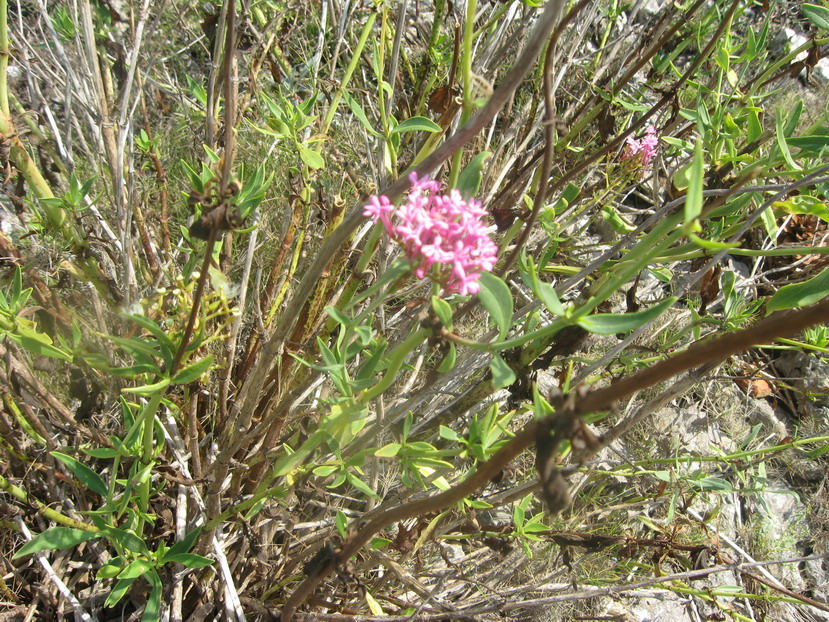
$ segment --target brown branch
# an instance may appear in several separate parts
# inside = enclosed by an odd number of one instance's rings
[[[553,160],[555,153],[555,105],[553,94],[552,73],[553,69],[552,65],[557,42],[564,30],[583,9],[590,4],[592,0],[581,0],[561,21],[550,38],[544,60],[543,77],[543,90],[545,109],[545,113],[543,122],[544,128],[545,143],[541,168],[538,180],[538,190],[535,197],[532,211],[524,226],[521,234],[510,254],[496,272],[498,276],[503,277],[519,255],[526,242],[537,219],[543,210],[549,187],[548,181],[551,175]]]
[[[343,564],[354,555],[377,533],[388,525],[417,516],[438,511],[460,501],[483,486],[509,463],[533,443],[543,426],[566,427],[570,421],[581,416],[609,408],[617,401],[688,370],[715,361],[721,361],[732,355],[764,343],[799,332],[811,326],[829,321],[829,299],[802,309],[776,313],[743,330],[712,339],[695,343],[683,352],[606,387],[585,393],[579,398],[566,403],[562,400],[558,411],[549,419],[531,422],[474,473],[454,487],[441,493],[395,506],[378,514],[374,518],[351,534],[339,552],[315,574],[309,575],[291,596],[282,611],[282,622],[290,622],[295,611],[335,567]]]
[[[822,611],[829,612],[829,605],[783,587],[774,584],[770,581],[747,571],[741,570],[743,575],[751,579],[785,595]]]

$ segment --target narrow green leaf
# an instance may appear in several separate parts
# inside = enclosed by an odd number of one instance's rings
[[[517,380],[514,372],[498,354],[494,354],[490,362],[489,367],[492,374],[492,385],[494,389],[498,390],[511,385]]]
[[[390,443],[376,450],[374,454],[376,457],[380,457],[389,458],[396,456],[399,452],[401,448],[401,443]]]
[[[566,312],[557,294],[551,285],[538,279],[536,270],[531,260],[528,263],[532,286],[535,294],[548,310],[555,315],[559,317],[565,316]]]
[[[184,385],[188,384],[198,379],[213,363],[213,355],[209,354],[203,359],[180,370],[172,380],[172,383]]]
[[[152,568],[152,566],[149,561],[141,559],[136,559],[127,565],[119,575],[118,575],[120,579],[134,579],[143,576],[146,572]]]
[[[367,603],[372,614],[376,616],[384,616],[385,613],[381,606],[375,598],[366,590],[365,595]]]
[[[165,556],[164,560],[168,563],[179,563],[188,568],[200,568],[208,566],[214,563],[214,560],[192,553],[177,553],[175,554]]]
[[[478,281],[480,288],[478,295],[480,301],[491,317],[499,330],[499,338],[503,340],[510,328],[513,309],[513,298],[508,286],[498,277],[490,273],[483,273]]]
[[[357,477],[350,473],[346,473],[346,477],[348,482],[355,488],[367,495],[374,498],[380,498],[378,494],[367,485],[367,484]]]
[[[437,296],[432,296],[432,308],[438,319],[445,328],[447,330],[451,332],[453,328],[452,313],[452,309],[448,302]]]
[[[807,3],[801,4],[801,7],[803,12],[809,20],[819,28],[826,30],[829,30],[829,9],[823,6]]]
[[[337,511],[335,518],[335,525],[339,534],[342,538],[346,538],[348,520],[346,516],[342,511]]]
[[[123,561],[121,558],[116,558],[109,561],[99,569],[95,576],[97,580],[103,579],[114,578],[124,569],[122,565]]]
[[[455,344],[451,342],[449,342],[447,351],[443,359],[437,369],[437,373],[447,373],[453,369],[456,363],[457,355]]]
[[[328,315],[338,323],[346,327],[354,327],[354,320],[339,310],[334,307],[330,306],[326,306],[324,310]]]
[[[57,550],[69,548],[86,541],[101,537],[101,533],[59,526],[51,528],[37,535],[19,549],[11,559],[17,559],[33,553],[45,550]]]
[[[374,129],[367,117],[366,113],[357,101],[347,93],[343,93],[343,97],[345,100],[351,111],[371,136],[378,138],[382,136],[382,135]]]
[[[158,340],[159,344],[162,344],[172,352],[176,351],[176,346],[164,330],[148,317],[136,314],[128,315],[129,319],[138,324],[153,335]]]
[[[29,336],[8,335],[12,340],[16,342],[25,349],[37,355],[46,356],[68,362],[72,362],[72,356],[60,349],[37,338],[33,338]]]
[[[592,333],[605,335],[628,332],[637,328],[657,317],[677,301],[677,297],[670,297],[647,309],[633,313],[615,314],[599,314],[578,318],[575,322],[587,331]]]
[[[782,155],[788,166],[792,169],[797,170],[800,168],[795,162],[789,150],[784,125],[785,122],[782,108],[778,108],[776,111],[775,120],[775,129],[777,141],[777,145]]]
[[[474,156],[461,172],[457,181],[456,188],[467,201],[476,195],[480,188],[483,174],[483,168],[485,163],[491,156],[493,152],[485,151]]]
[[[169,378],[164,378],[161,380],[152,384],[121,389],[123,393],[127,393],[141,395],[150,395],[166,388],[171,382]]]
[[[150,553],[146,545],[143,540],[133,533],[124,529],[112,527],[106,527],[102,530],[107,539],[117,543],[125,550],[145,557],[149,557]]]
[[[822,299],[829,294],[829,268],[826,268],[818,275],[804,282],[787,285],[780,288],[767,303],[766,308],[768,313],[774,311],[809,305]]]
[[[812,135],[808,136],[793,137],[785,139],[788,145],[816,155],[822,155],[829,146],[829,135]]]
[[[67,466],[78,479],[82,483],[89,489],[103,497],[106,498],[108,494],[108,488],[101,476],[91,469],[77,460],[75,458],[59,452],[49,452],[52,456]]]
[[[694,222],[701,214],[703,202],[703,187],[704,165],[703,145],[701,139],[697,139],[693,159],[689,173],[688,186],[686,197],[684,213],[684,223],[686,226]]]
[[[146,604],[141,620],[141,622],[159,622],[160,618],[160,610],[162,590],[162,583],[155,569],[151,569],[145,577],[152,586],[151,592]]]
[[[167,561],[167,556],[188,552],[201,533],[201,527],[198,527],[189,532],[182,540],[176,542],[169,548],[163,561]]]
[[[424,131],[434,133],[440,132],[442,131],[441,127],[429,119],[425,117],[416,116],[403,121],[390,130],[390,134],[394,134],[403,132]]]
[[[131,585],[136,579],[123,579],[118,581],[109,594],[104,604],[104,608],[111,608],[117,605],[118,603],[128,591]]]

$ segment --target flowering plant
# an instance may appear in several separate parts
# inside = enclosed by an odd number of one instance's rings
[[[626,149],[622,156],[622,160],[637,159],[641,162],[643,173],[647,170],[650,163],[657,151],[659,143],[659,139],[656,134],[656,130],[653,126],[649,126],[646,130],[644,137],[637,139],[630,135],[626,141]]]
[[[441,192],[441,183],[426,177],[420,179],[414,171],[410,176],[412,187],[405,203],[396,208],[385,195],[373,195],[364,209],[364,215],[382,223],[389,236],[400,244],[413,267],[417,278],[425,278],[427,273],[448,292],[463,295],[474,294],[479,291],[478,279],[482,272],[492,270],[496,263],[498,249],[490,237],[492,227],[488,227],[482,220],[487,213],[476,199],[465,200],[457,189],[453,189],[447,194]]]

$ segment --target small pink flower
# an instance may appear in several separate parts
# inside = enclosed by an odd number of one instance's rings
[[[372,196],[364,209],[364,215],[382,223],[388,234],[401,245],[412,264],[415,275],[423,279],[430,273],[448,292],[463,295],[476,294],[479,290],[478,280],[482,272],[492,270],[496,264],[498,249],[489,236],[494,228],[486,226],[482,219],[488,214],[475,199],[466,201],[455,188],[447,194],[441,194],[440,182],[427,178],[419,179],[413,172],[410,176],[412,186],[406,203],[395,208],[386,196]]]
[[[626,149],[622,156],[621,160],[634,159],[638,159],[642,165],[643,175],[647,170],[650,163],[657,151],[659,143],[659,139],[656,135],[656,130],[652,125],[646,129],[645,136],[640,139],[636,139],[632,136],[629,136],[626,141]]]

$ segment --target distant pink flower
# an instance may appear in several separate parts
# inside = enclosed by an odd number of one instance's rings
[[[364,209],[364,215],[382,223],[389,236],[401,245],[412,264],[415,275],[424,279],[429,273],[449,292],[463,295],[474,294],[479,291],[478,279],[482,272],[492,270],[496,263],[498,249],[489,236],[492,230],[482,220],[487,213],[475,199],[466,201],[455,188],[447,194],[441,193],[441,183],[427,178],[419,179],[414,172],[410,176],[412,186],[406,203],[396,208],[385,195],[372,196]]]
[[[632,136],[629,136],[626,141],[626,149],[622,156],[622,160],[633,159],[637,159],[641,162],[643,173],[647,170],[650,163],[657,151],[659,143],[659,139],[656,135],[656,130],[653,126],[649,126],[646,130],[644,138],[636,139]]]

